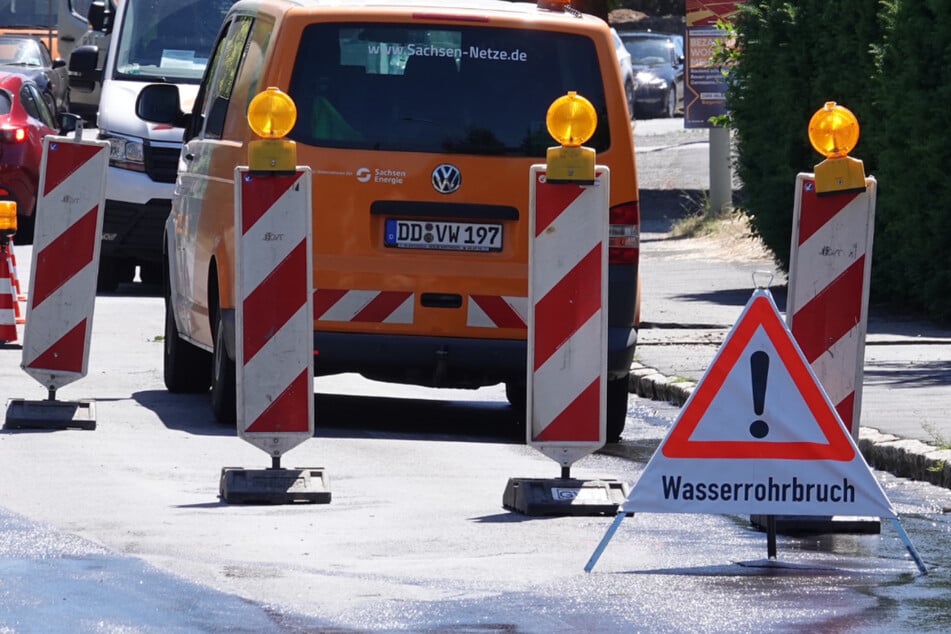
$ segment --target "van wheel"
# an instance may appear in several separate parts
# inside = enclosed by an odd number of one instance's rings
[[[213,413],[217,421],[223,424],[235,425],[236,421],[236,372],[235,363],[228,355],[224,338],[224,330],[220,315],[216,310],[215,317],[215,332],[211,379],[211,402]]]
[[[505,382],[505,389],[506,397],[516,414],[522,420],[526,418],[527,409],[527,388],[525,383],[521,381]]]
[[[140,265],[140,278],[143,284],[154,285],[160,284],[162,281],[162,271],[161,264],[154,262],[147,262]]]
[[[211,383],[211,366],[212,356],[207,352],[180,338],[171,305],[170,299],[166,296],[165,307],[164,356],[164,380],[167,390],[173,393],[199,393],[207,391]]]
[[[629,374],[622,378],[608,380],[606,391],[606,443],[615,443],[619,441],[626,424],[629,395]]]
[[[100,256],[99,267],[97,279],[97,292],[114,292],[118,286],[118,278],[114,263],[112,258]]]
[[[106,256],[100,256],[99,267],[97,279],[97,292],[115,292],[118,288],[119,284],[131,282],[134,278],[135,267],[134,263],[130,260]]]

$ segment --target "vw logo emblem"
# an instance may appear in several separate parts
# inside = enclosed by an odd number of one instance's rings
[[[458,168],[450,164],[441,164],[435,168],[432,174],[432,185],[437,192],[444,194],[449,194],[458,190],[461,185],[461,173]]]

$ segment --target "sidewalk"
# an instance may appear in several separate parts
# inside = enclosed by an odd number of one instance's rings
[[[753,289],[752,273],[769,269],[776,276],[771,291],[781,312],[785,306],[785,278],[768,258],[733,239],[730,243],[709,238],[689,239],[671,238],[666,231],[671,219],[655,217],[659,211],[642,192],[642,212],[642,317],[631,391],[642,397],[684,404],[740,314]],[[871,466],[894,474],[951,488],[951,329],[924,322],[893,317],[871,306],[865,352],[865,367],[859,447]]]

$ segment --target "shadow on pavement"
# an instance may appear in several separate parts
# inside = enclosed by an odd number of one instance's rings
[[[517,444],[525,442],[525,429],[513,409],[507,403],[492,401],[435,400],[317,393],[315,397],[315,437],[335,438],[396,437],[411,440],[429,440],[471,442],[501,442]],[[133,397],[138,404],[154,412],[168,429],[204,436],[233,436],[237,433],[234,427],[216,422],[212,414],[208,394],[171,394],[162,390],[134,392]]]

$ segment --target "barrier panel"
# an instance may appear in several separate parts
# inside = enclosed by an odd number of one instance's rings
[[[109,144],[103,141],[81,139],[81,127],[74,138],[49,136],[44,139],[35,222],[33,247],[21,368],[48,390],[48,399],[44,401],[13,400],[8,408],[5,427],[69,428],[95,429],[94,405],[90,401],[64,402],[55,400],[56,390],[86,376],[95,301]]]
[[[872,176],[865,179],[866,191],[837,193],[821,196],[817,193],[814,173],[799,173],[797,177],[786,311],[788,324],[812,367],[853,437],[857,440],[859,434],[870,273],[871,269],[876,193],[876,181]]]
[[[528,514],[599,514],[614,511],[626,492],[620,482],[604,480],[583,481],[570,478],[570,465],[606,444],[607,290],[608,205],[610,189],[610,172],[605,166],[597,166],[593,184],[549,183],[545,165],[533,165],[530,174],[530,221],[526,443],[562,465],[562,477],[554,479],[510,479],[503,497],[503,506]]]
[[[255,172],[244,166],[235,170],[235,251],[237,426],[241,438],[272,456],[272,468],[263,470],[224,468],[221,475],[221,497],[228,502],[330,502],[330,493],[325,486],[323,469],[286,469],[280,467],[281,455],[314,436],[313,353],[313,267],[311,217],[311,169],[299,168],[292,174]]]

